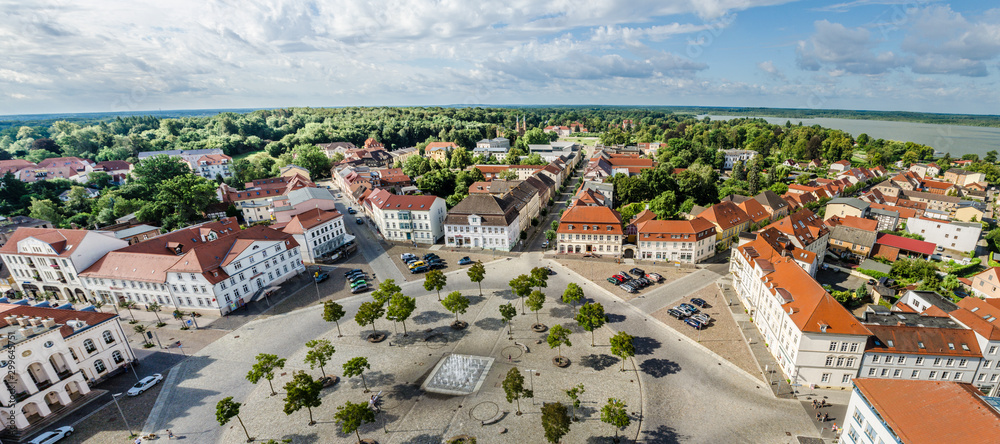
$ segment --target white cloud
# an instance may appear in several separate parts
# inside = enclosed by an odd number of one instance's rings
[[[775,66],[773,61],[767,60],[757,64],[758,69],[759,69],[765,73],[771,78],[775,80],[785,80],[786,78],[784,74]]]
[[[798,42],[796,49],[797,63],[800,68],[812,71],[817,71],[825,67],[854,74],[863,74],[870,75],[881,74],[902,64],[898,56],[890,51],[878,51],[878,43],[873,39],[870,31],[864,27],[848,28],[841,24],[822,20],[815,22],[815,32],[809,40]]]
[[[951,10],[950,6],[934,6],[929,8],[911,10],[909,18],[911,24],[909,31],[901,44],[901,48],[916,55],[913,67],[914,72],[928,74],[956,74],[972,77],[984,77],[988,75],[987,61],[995,60],[1000,54],[1000,10],[989,11],[974,21],[970,21],[961,14]]]

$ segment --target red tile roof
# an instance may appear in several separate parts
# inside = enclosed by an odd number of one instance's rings
[[[902,442],[916,444],[959,443],[996,443],[1000,433],[1000,413],[982,399],[982,393],[969,383],[891,379],[856,378],[853,384]]]
[[[873,336],[869,340],[866,350],[871,350],[882,353],[900,353],[926,355],[935,355],[961,357],[982,357],[974,331],[973,330],[954,328],[932,328],[898,325],[892,326],[871,324],[866,326]]]
[[[731,201],[723,201],[706,209],[696,216],[702,217],[716,224],[723,231],[736,226],[749,222],[751,219],[746,213]]]
[[[876,243],[880,245],[884,245],[897,248],[901,250],[914,252],[926,255],[934,254],[935,244],[915,239],[907,238],[895,235],[882,233],[877,238]]]
[[[639,240],[644,241],[652,240],[657,241],[691,242],[715,236],[716,230],[715,225],[701,217],[697,217],[691,220],[651,220],[642,222],[637,225]],[[681,237],[674,239],[670,235],[680,235]],[[694,239],[689,238],[693,235]]]
[[[601,206],[584,206],[574,205],[565,211],[562,216],[557,232],[562,233],[609,234],[615,235],[619,235],[623,234],[622,222],[619,214],[615,211],[607,207]],[[586,231],[583,227],[587,227]]]
[[[85,236],[92,232],[85,230],[78,230],[47,228],[29,228],[24,227],[16,229],[8,240],[0,249],[0,253],[15,254],[20,254],[17,248],[17,243],[29,237],[37,239],[50,245],[58,257],[68,257],[76,251],[75,247],[79,246]],[[49,255],[46,253],[38,253],[32,252],[31,255]],[[101,234],[93,233],[94,235],[101,236]]]
[[[996,307],[985,301],[975,297],[966,297],[957,303],[960,308],[950,313],[952,317],[985,338],[992,341],[1000,341],[1000,307]]]
[[[337,211],[328,211],[317,208],[315,208],[296,215],[287,223],[282,231],[291,234],[303,234],[308,230],[316,226],[338,218],[343,216]]]

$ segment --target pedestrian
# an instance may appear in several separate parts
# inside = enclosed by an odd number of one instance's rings
[[[827,422],[828,420],[828,415],[829,414],[825,413],[823,415],[823,422]]]
[[[816,415],[816,420],[819,421],[821,420],[821,415],[818,411]]]
[[[171,430],[169,429],[166,430],[168,435],[168,440],[170,440],[174,439],[174,436]]]

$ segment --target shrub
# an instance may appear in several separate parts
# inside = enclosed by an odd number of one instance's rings
[[[869,276],[874,279],[878,279],[884,277],[890,277],[887,273],[869,269],[857,269],[857,271],[861,273]]]

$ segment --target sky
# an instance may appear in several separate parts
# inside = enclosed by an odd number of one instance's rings
[[[356,1],[170,0],[0,0],[0,115],[18,114],[303,106],[604,104],[611,105],[729,106],[893,110],[1000,115],[1000,3],[992,1],[870,0],[598,0]]]

